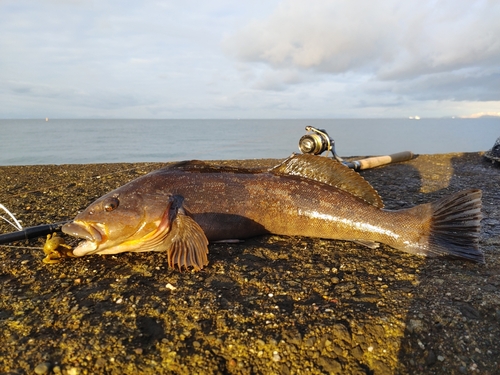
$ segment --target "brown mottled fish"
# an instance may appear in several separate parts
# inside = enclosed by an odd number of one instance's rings
[[[170,266],[201,268],[208,264],[208,241],[246,238],[264,234],[293,235],[355,241],[371,247],[380,242],[406,252],[426,256],[449,255],[479,262],[485,261],[478,247],[481,212],[481,190],[462,191],[434,202],[399,210],[385,210],[378,194],[360,175],[335,160],[311,155],[293,155],[277,166],[266,171],[211,166],[199,161],[184,162],[149,173],[101,197],[62,228],[64,233],[84,239],[73,251],[76,256],[95,254],[114,254],[127,251],[166,251]]]

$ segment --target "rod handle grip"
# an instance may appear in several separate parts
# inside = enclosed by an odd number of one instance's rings
[[[401,152],[389,155],[379,156],[358,160],[357,159],[356,164],[360,164],[357,169],[361,170],[373,168],[383,165],[400,162],[407,161],[412,159],[414,155],[410,150]]]

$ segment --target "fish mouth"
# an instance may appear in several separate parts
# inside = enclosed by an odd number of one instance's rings
[[[95,226],[84,222],[74,221],[64,225],[61,229],[63,233],[79,238],[86,240],[81,242],[77,246],[73,251],[73,255],[78,256],[82,256],[92,254],[98,251],[99,244],[102,243],[103,235]]]

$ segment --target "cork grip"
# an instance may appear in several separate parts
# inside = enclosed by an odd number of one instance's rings
[[[359,165],[356,169],[360,170],[374,168],[383,165],[411,160],[413,158],[413,154],[410,150],[401,152],[389,155],[379,156],[358,160],[355,163]]]

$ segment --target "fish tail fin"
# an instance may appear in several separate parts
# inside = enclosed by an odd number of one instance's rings
[[[430,231],[427,240],[427,245],[425,251],[427,256],[436,256],[445,255],[469,260],[481,263],[484,263],[484,255],[479,249],[480,222],[482,218],[481,209],[482,205],[481,200],[482,194],[481,190],[472,189],[458,192],[450,196],[441,199],[430,204],[432,216],[430,220]]]

